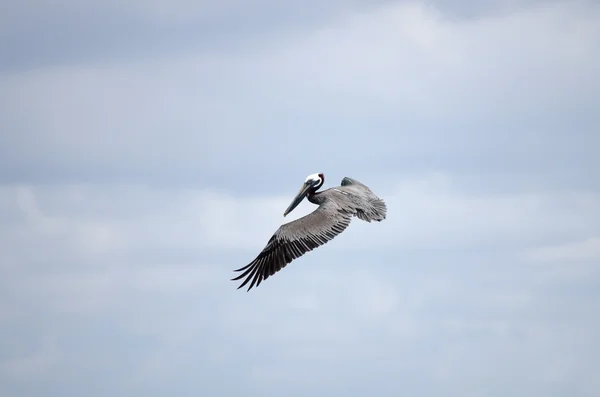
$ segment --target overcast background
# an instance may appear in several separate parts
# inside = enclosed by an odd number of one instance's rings
[[[4,396],[283,396],[599,396],[600,388],[600,5],[592,1],[328,1],[142,1],[8,0],[0,6],[0,393]],[[365,183],[388,203],[388,220],[374,225],[356,221],[334,241],[297,261],[249,293],[237,289],[230,272],[253,259],[284,219],[281,215],[305,177],[323,171],[329,188],[348,175]],[[314,209],[305,201],[290,217],[294,219]]]

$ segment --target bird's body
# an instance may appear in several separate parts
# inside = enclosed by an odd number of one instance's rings
[[[306,196],[310,202],[320,206],[310,214],[283,225],[276,231],[260,254],[249,264],[234,271],[243,272],[233,280],[245,279],[238,289],[242,287],[251,281],[248,291],[256,284],[256,286],[280,270],[293,260],[326,243],[345,230],[349,225],[353,216],[368,222],[385,220],[387,211],[386,204],[365,185],[349,177],[343,178],[340,186],[317,192],[324,182],[324,174],[311,174],[306,180],[301,190],[283,216],[292,211]]]

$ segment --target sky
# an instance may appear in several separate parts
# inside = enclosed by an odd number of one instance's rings
[[[286,2],[274,1],[108,0],[104,2],[9,0],[0,5],[0,394],[5,397],[218,395],[275,396],[528,396],[600,396],[600,122],[600,5],[591,1],[320,1]],[[232,270],[250,263],[281,224],[309,213],[315,207],[306,201],[284,219],[282,214],[308,174],[325,173],[325,187],[337,186],[345,175],[365,183],[389,205],[385,222],[369,224],[356,219],[338,238],[292,263],[252,291],[237,290]]]

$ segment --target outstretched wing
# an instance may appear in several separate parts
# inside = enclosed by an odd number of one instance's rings
[[[234,271],[243,273],[231,280],[238,280],[245,278],[244,282],[237,288],[241,288],[251,281],[248,291],[256,284],[257,288],[260,283],[280,270],[295,259],[316,248],[326,243],[342,232],[349,226],[353,213],[341,208],[334,200],[325,200],[315,211],[299,219],[283,225],[276,231],[260,254],[249,264]]]
[[[356,208],[356,216],[360,219],[367,222],[376,221],[381,222],[387,217],[387,207],[384,201],[372,192],[370,188],[355,179],[348,177],[344,177],[342,180],[340,190],[344,190],[348,193],[347,198],[349,203],[352,203]]]

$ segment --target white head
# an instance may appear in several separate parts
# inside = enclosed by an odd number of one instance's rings
[[[321,182],[323,178],[322,175],[324,174],[317,173],[313,173],[315,174],[308,175],[305,181],[305,183],[315,184]]]

